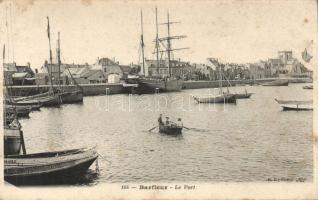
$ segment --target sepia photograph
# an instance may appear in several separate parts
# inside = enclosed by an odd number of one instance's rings
[[[3,134],[4,138],[0,152],[2,156],[0,199],[318,199],[317,170],[317,76],[318,0],[312,0],[233,0],[209,1],[171,0],[165,1],[135,0],[122,1],[104,0],[0,0],[0,43],[2,54],[2,82]]]

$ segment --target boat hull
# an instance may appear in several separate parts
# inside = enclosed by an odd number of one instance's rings
[[[236,99],[241,99],[250,98],[252,94],[253,93],[242,93],[240,94],[236,94]]]
[[[271,82],[265,83],[263,83],[262,86],[288,86],[289,82],[288,80],[276,80]]]
[[[182,90],[183,80],[179,79],[142,79],[138,80],[138,88],[136,89],[137,93],[142,94],[154,93],[163,92],[178,92]]]
[[[276,102],[282,107],[284,111],[308,111],[313,110],[313,101],[288,101],[275,99]]]
[[[303,89],[307,89],[312,90],[313,89],[313,85],[309,85],[307,86],[303,86]]]
[[[74,91],[76,92],[63,92],[59,94],[61,98],[62,103],[79,103],[83,102],[83,93],[79,91]]]
[[[21,143],[20,130],[18,129],[9,129],[5,128],[4,131],[4,155],[16,155],[20,153],[21,147]]]
[[[197,97],[193,96],[194,100],[198,103],[236,103],[236,95],[234,94],[222,94],[214,96],[201,97]]]
[[[6,157],[5,162],[4,179],[8,182],[15,185],[27,185],[50,184],[60,184],[73,178],[80,177],[79,175],[85,173],[92,164],[97,158],[98,156],[96,152],[91,150],[86,152],[79,151],[73,150],[69,150],[70,153],[63,155],[66,152],[63,152],[31,154],[16,156]]]
[[[172,126],[166,126],[162,124],[159,124],[159,132],[162,133],[170,135],[178,135],[182,134],[182,127]]]

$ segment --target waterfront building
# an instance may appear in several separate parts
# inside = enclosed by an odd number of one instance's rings
[[[104,76],[104,77],[108,77],[108,75],[113,74],[117,74],[121,77],[119,78],[123,78],[124,73],[122,69],[119,64],[119,62],[115,62],[115,61],[110,59],[106,57],[100,59],[98,58],[96,63],[89,67],[94,70],[101,70],[103,72]]]
[[[16,65],[15,61],[14,63],[5,63],[3,64],[4,70],[4,84],[9,85],[34,85],[35,83],[34,73],[30,66],[30,63],[27,63],[27,65]]]
[[[189,62],[185,62],[180,60],[170,60],[170,66],[171,76],[174,76],[179,77],[183,79],[189,79],[195,70],[195,67],[191,65],[190,64]],[[168,60],[159,60],[159,67],[157,67],[157,60],[155,60],[145,59],[145,68],[148,73],[149,76],[165,78],[163,77],[169,77]]]

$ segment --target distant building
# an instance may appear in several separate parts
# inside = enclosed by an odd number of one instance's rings
[[[104,77],[108,77],[109,74],[117,74],[121,77],[119,78],[123,78],[124,74],[124,73],[118,62],[116,62],[108,58],[100,58],[102,59],[98,59],[96,63],[90,67],[91,69],[96,70],[101,70],[103,72],[104,76]]]
[[[4,84],[7,85],[31,85],[35,84],[34,72],[33,71],[30,66],[30,63],[26,63],[28,64],[24,66],[22,65],[16,65],[16,63],[4,63]]]
[[[145,62],[145,67],[148,72],[149,77],[150,76],[159,77],[168,77],[169,75],[168,60],[160,60],[159,63],[159,68],[157,65],[157,60],[150,60],[146,59]],[[191,74],[194,70],[193,66],[191,66],[189,62],[185,62],[180,60],[171,60],[170,63],[170,72],[172,76],[176,76],[184,79],[189,76],[191,75]]]

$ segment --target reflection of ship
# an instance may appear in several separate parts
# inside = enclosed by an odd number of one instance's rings
[[[166,92],[170,92],[181,91],[183,83],[183,80],[180,78],[172,75],[171,70],[171,60],[172,52],[176,50],[186,49],[185,48],[171,49],[171,39],[180,39],[186,36],[170,36],[170,25],[177,22],[169,22],[169,12],[167,17],[168,21],[163,25],[167,25],[168,31],[168,36],[163,38],[158,38],[158,33],[157,8],[156,11],[156,37],[155,41],[156,45],[155,44],[156,63],[157,71],[164,71],[155,75],[150,76],[152,77],[142,77],[137,80],[138,86],[136,90],[138,94],[149,93]],[[142,71],[145,76],[146,74],[145,67],[144,48],[143,33],[142,12],[141,14],[141,38],[142,60]],[[159,52],[162,58],[164,52],[167,56],[167,62],[163,63],[161,58],[159,58]],[[164,50],[160,50],[159,42],[165,49]],[[166,44],[163,43],[166,42]]]

